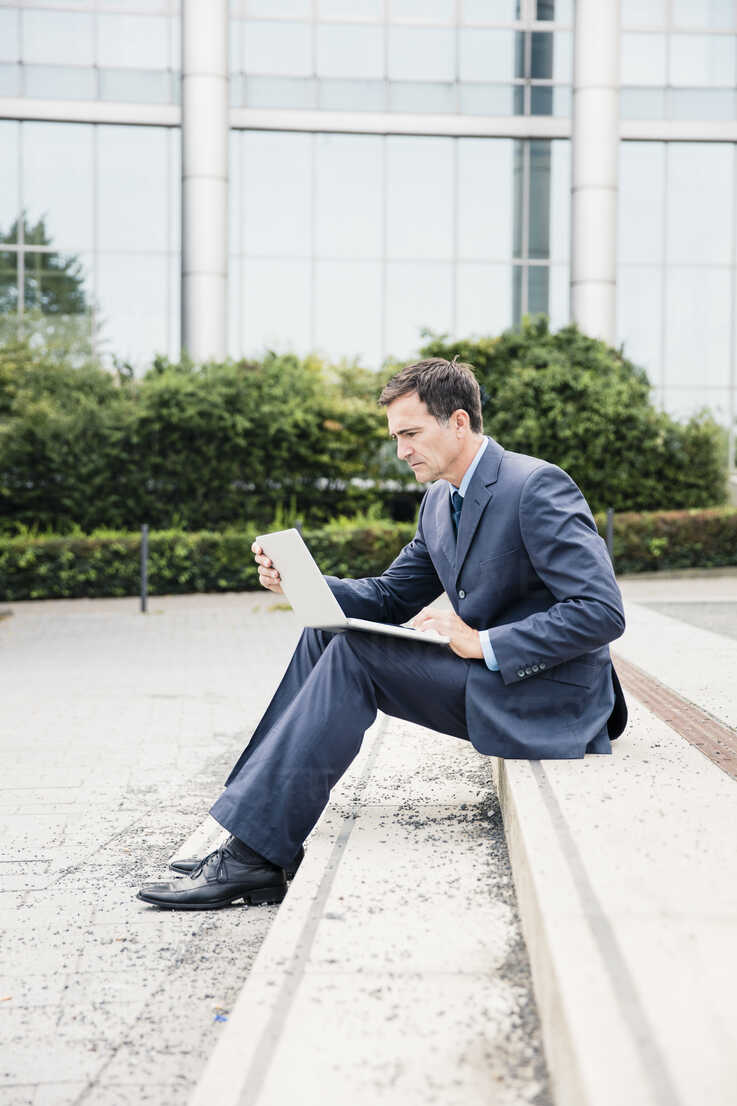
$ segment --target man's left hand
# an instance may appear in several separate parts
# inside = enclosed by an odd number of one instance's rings
[[[451,650],[459,656],[465,658],[483,659],[483,653],[478,631],[473,629],[465,623],[457,614],[427,607],[420,611],[412,620],[410,624],[418,630],[431,630],[449,638]]]

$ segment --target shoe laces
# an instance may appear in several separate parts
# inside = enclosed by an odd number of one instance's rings
[[[228,850],[227,845],[223,845],[203,858],[198,865],[190,874],[190,878],[194,879],[198,877],[202,874],[205,867],[217,858],[217,863],[215,875],[216,882],[226,882],[228,877],[226,857],[231,855]]]

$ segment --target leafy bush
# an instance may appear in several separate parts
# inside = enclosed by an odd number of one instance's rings
[[[422,350],[423,356],[459,357],[473,365],[483,390],[485,429],[510,450],[531,454],[559,464],[576,480],[594,510],[651,510],[710,506],[726,501],[723,431],[705,414],[682,424],[651,406],[648,377],[614,348],[586,336],[572,325],[551,334],[545,316],[523,321],[522,329],[505,331],[500,337],[453,342],[434,337]]]
[[[613,550],[615,567],[618,573],[671,570],[696,567],[703,568],[737,565],[737,509],[726,507],[702,510],[675,511],[615,514],[613,522]],[[606,519],[604,514],[595,517],[600,533],[605,534]]]
[[[0,601],[49,598],[137,595],[140,587],[140,534],[103,531],[92,535],[0,537]],[[737,564],[737,508],[614,515],[614,563],[619,573]],[[149,534],[149,591],[154,594],[257,589],[258,577],[250,549],[254,534],[234,531],[189,533],[170,529]],[[305,531],[305,538],[323,572],[340,576],[360,577],[380,574],[414,534],[414,524],[361,520]],[[605,515],[596,517],[601,534],[605,533]]]
[[[354,513],[369,506],[376,493],[353,479],[377,474],[371,461],[386,433],[384,415],[347,374],[330,373],[318,360],[268,354],[263,363],[173,364],[159,359],[142,380],[112,375],[91,363],[68,369],[17,341],[0,350],[0,527],[7,532],[20,525],[64,532],[78,527],[88,532],[100,526],[131,530],[146,521],[153,527],[220,528],[237,522],[258,527],[268,524],[278,509],[318,524],[339,513]]]

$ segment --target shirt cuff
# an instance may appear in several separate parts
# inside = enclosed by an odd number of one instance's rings
[[[479,631],[479,636],[486,665],[489,670],[494,671],[500,671],[500,667],[498,663],[492,646],[490,642],[488,629]]]

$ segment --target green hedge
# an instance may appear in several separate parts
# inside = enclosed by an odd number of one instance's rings
[[[0,601],[47,598],[124,596],[138,594],[140,583],[140,534],[99,532],[90,536],[67,537],[47,536],[0,537]],[[737,564],[737,509],[715,509],[614,515],[614,549],[616,569],[621,573]],[[253,535],[240,532],[204,532],[160,531],[149,534],[149,591],[156,594],[255,589],[259,584],[250,548]],[[357,577],[379,574],[414,534],[413,524],[373,523],[362,525],[336,525],[304,532],[321,570],[332,575]],[[605,515],[598,515],[599,532],[605,531]]]
[[[737,509],[725,507],[709,509],[615,514],[613,529],[614,563],[619,574],[691,568],[705,568],[737,565]],[[605,533],[606,520],[604,514],[595,516],[600,532]]]

